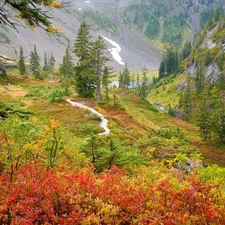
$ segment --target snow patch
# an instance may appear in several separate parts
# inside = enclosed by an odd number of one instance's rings
[[[113,46],[115,47],[110,48],[109,51],[115,60],[121,65],[125,65],[125,63],[123,62],[121,57],[119,53],[121,52],[121,48],[119,44],[115,42],[108,38],[101,35],[99,36],[101,36]]]
[[[79,8],[80,11],[83,9]]]
[[[90,1],[85,1],[85,3],[90,3]]]

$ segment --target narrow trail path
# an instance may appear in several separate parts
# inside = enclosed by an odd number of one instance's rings
[[[110,129],[108,127],[108,120],[103,116],[105,115],[103,115],[94,109],[81,103],[75,102],[70,100],[70,99],[69,97],[66,101],[73,106],[74,106],[84,109],[88,109],[90,112],[95,114],[101,118],[101,121],[99,125],[101,127],[106,131],[102,133],[97,134],[100,135],[108,135],[110,133]]]

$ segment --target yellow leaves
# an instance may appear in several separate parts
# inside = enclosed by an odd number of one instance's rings
[[[61,7],[61,3],[57,1],[55,1],[51,3],[50,6],[57,8],[60,8]]]
[[[59,29],[54,27],[49,27],[44,30],[50,33],[60,33],[63,31]]]
[[[60,127],[60,122],[56,120],[50,120],[50,125],[47,126],[46,124],[45,129],[45,134],[47,134],[54,130],[55,130]]]
[[[41,5],[45,5],[51,7],[57,8],[61,8],[61,3],[57,1],[47,0],[42,0],[41,3]]]

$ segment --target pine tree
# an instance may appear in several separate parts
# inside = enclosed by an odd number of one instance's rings
[[[124,74],[121,72],[119,72],[119,88],[124,88]]]
[[[225,143],[225,103],[221,101],[218,101],[217,103],[217,107],[214,108],[216,109],[213,118],[213,127],[215,143],[217,147],[218,147]]]
[[[34,50],[35,51],[31,52],[30,59],[30,70],[33,74],[36,79],[41,79],[40,70],[40,57],[38,55],[35,44],[34,46]]]
[[[44,63],[43,70],[45,71],[49,69],[47,55],[46,51],[44,54]]]
[[[95,165],[97,172],[101,172],[107,169],[109,169],[114,165],[121,167],[127,167],[130,165],[137,165],[141,163],[142,164],[148,160],[148,158],[144,159],[141,155],[139,150],[131,147],[128,147],[125,143],[118,140],[110,137],[108,141],[106,142],[104,147],[99,151],[99,157],[96,161]]]
[[[146,74],[146,68],[144,68],[142,69],[143,73],[143,77],[141,86],[140,91],[140,97],[142,100],[146,100],[148,92],[148,80]]]
[[[43,69],[44,71],[49,70],[53,68],[54,68],[55,64],[55,59],[52,52],[51,51],[50,59],[49,57],[49,53],[48,55],[45,51],[44,58],[44,64]]]
[[[74,48],[74,52],[77,56],[78,60],[77,64],[74,69],[74,76],[78,93],[81,97],[93,97],[96,89],[96,75],[93,66],[93,58],[91,55],[91,44],[90,40],[91,36],[86,23],[82,22],[78,31],[78,34],[75,40]]]
[[[136,75],[132,74],[131,85],[133,93],[134,91],[135,93],[135,76]]]
[[[107,48],[106,44],[104,42],[103,38],[99,35],[97,40],[96,41],[92,43],[92,47],[91,54],[93,58],[94,73],[95,73],[97,78],[96,87],[96,94],[98,101],[102,101],[103,100],[101,92],[101,82],[103,69],[105,65],[106,62],[109,61],[109,58],[104,55],[104,50],[108,49]]]
[[[200,107],[200,109],[198,113],[198,125],[200,129],[201,134],[203,141],[208,141],[206,140],[210,139],[211,135],[212,124],[211,117],[209,110],[209,106],[207,105],[207,101],[205,97],[204,97],[203,101]]]
[[[165,62],[166,58],[165,60],[165,55],[164,53],[160,64],[159,71],[159,79],[163,78],[164,76],[165,78],[166,73]]]
[[[139,74],[137,74],[137,80],[136,87],[136,91],[135,91],[137,96],[140,96],[140,83]]]
[[[68,42],[68,46],[67,44],[65,55],[63,56],[62,63],[59,68],[60,73],[62,81],[67,91],[69,85],[69,81],[72,79],[73,75],[73,67],[74,69],[73,59],[71,53],[70,45]]]
[[[182,50],[181,55],[181,60],[183,60],[189,57],[191,52],[191,42],[190,41],[186,41]]]
[[[111,83],[110,79],[111,75],[110,77],[111,72],[111,68],[110,68],[106,66],[105,65],[103,72],[102,81],[102,85],[104,89],[104,95],[103,99],[108,105],[109,99],[109,84]]]
[[[176,115],[175,111],[171,106],[171,104],[168,104],[168,114],[172,117],[176,117]]]
[[[100,141],[98,137],[98,136],[92,134],[89,138],[87,138],[86,142],[81,147],[81,151],[85,153],[89,158],[90,156],[91,162],[92,164],[96,163],[96,162],[99,157],[99,153]]]
[[[159,72],[159,79],[160,79],[173,73],[177,69],[178,65],[179,58],[178,57],[178,52],[176,51],[171,47],[166,50],[166,51],[163,55],[160,65]]]
[[[72,78],[73,76],[73,59],[71,53],[70,45],[69,42],[66,48],[65,55],[64,55],[62,60],[62,64],[60,64],[60,68],[59,69],[60,73],[63,77],[64,78],[68,80]]]
[[[54,68],[55,67],[55,63],[56,61],[54,56],[52,52],[51,53],[50,58],[48,62],[48,64],[50,68]]]
[[[191,86],[191,82],[189,76],[187,80],[187,85],[183,96],[182,99],[184,111],[185,116],[184,117],[185,120],[188,121],[191,119],[192,115],[192,103]]]
[[[129,88],[130,84],[130,72],[129,72],[127,64],[125,64],[125,69],[123,71],[123,79],[124,77],[123,85],[125,88]]]
[[[196,79],[196,91],[197,93],[201,93],[203,90],[205,86],[205,75],[201,61],[197,66]]]
[[[25,75],[26,71],[25,61],[23,53],[23,49],[21,45],[20,48],[20,54],[18,63],[18,67],[21,75]]]
[[[222,6],[218,7],[217,7],[214,12],[214,19],[213,17],[214,21],[215,22],[216,22],[221,18],[224,16],[224,11]]]

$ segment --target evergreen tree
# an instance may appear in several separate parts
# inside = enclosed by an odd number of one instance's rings
[[[62,60],[62,64],[60,64],[59,70],[61,74],[64,78],[68,80],[72,78],[73,76],[73,59],[71,53],[70,45],[69,42],[66,48],[65,55],[64,55]]]
[[[31,52],[30,57],[30,70],[33,74],[36,79],[41,79],[40,70],[40,58],[37,52],[36,47],[34,44],[34,51]]]
[[[95,164],[99,157],[99,152],[100,142],[99,138],[95,135],[91,135],[86,141],[85,144],[81,145],[81,151],[85,153],[91,160],[91,163]]]
[[[214,19],[213,17],[214,21],[215,22],[216,22],[221,18],[224,16],[224,11],[222,6],[218,7],[217,7],[214,12]]]
[[[102,81],[102,85],[104,89],[104,95],[103,99],[108,105],[109,99],[109,84],[111,83],[110,78],[111,71],[109,67],[105,66],[103,72]]]
[[[210,139],[211,135],[212,124],[211,117],[209,110],[209,106],[207,104],[206,98],[204,98],[202,103],[200,107],[200,109],[198,113],[198,125],[200,129],[201,134],[203,141]]]
[[[163,76],[164,78],[166,74],[165,63],[165,55],[164,53],[160,64],[159,71],[159,79],[163,78]]]
[[[135,76],[136,75],[132,74],[131,85],[133,93],[134,91],[135,93]]]
[[[225,103],[221,101],[218,101],[217,103],[217,107],[214,108],[216,109],[213,118],[213,127],[215,143],[218,147],[225,143]]]
[[[184,118],[187,122],[188,121],[191,119],[192,115],[192,103],[191,86],[191,82],[189,76],[187,80],[187,84],[182,100],[182,102],[184,110],[184,114],[185,114]]]
[[[49,66],[48,65],[47,53],[45,51],[44,56],[44,64],[43,69],[44,71],[48,70]]]
[[[26,71],[25,61],[23,53],[23,49],[21,45],[20,48],[20,54],[18,63],[18,67],[21,75],[25,75]]]
[[[176,117],[176,115],[175,111],[171,106],[171,104],[168,104],[168,114],[172,117]]]
[[[131,147],[126,146],[125,143],[118,140],[114,138],[110,138],[108,142],[105,145],[100,151],[99,157],[95,164],[95,165],[97,172],[101,172],[106,169],[109,169],[114,165],[121,167],[129,167],[129,165],[135,165],[142,164],[145,162],[147,162],[148,158],[144,159],[141,155],[139,150]]]
[[[103,69],[105,65],[106,62],[109,61],[109,58],[104,55],[104,50],[108,49],[107,48],[106,44],[104,42],[103,38],[99,35],[97,40],[94,42],[92,44],[91,57],[92,55],[93,59],[94,72],[97,78],[96,87],[96,94],[98,101],[102,101],[103,100],[101,92],[101,82]]]
[[[77,56],[78,60],[77,64],[74,69],[75,71],[74,76],[78,93],[81,97],[93,97],[96,87],[96,74],[93,67],[93,58],[91,55],[91,44],[90,40],[91,36],[86,23],[82,22],[78,31],[78,34],[75,40],[74,48],[74,52]]]
[[[124,80],[123,81],[123,85],[125,88],[129,88],[130,84],[130,73],[128,69],[127,64],[125,64],[125,69],[123,71],[123,76]]]
[[[225,90],[225,72],[223,71],[222,70],[219,74],[219,79],[217,83],[217,87],[218,86],[220,90]]]
[[[137,74],[137,80],[136,87],[136,91],[135,91],[137,96],[140,96],[140,83],[139,74]]]
[[[212,55],[211,50],[210,49],[206,49],[208,50],[206,51],[204,59],[205,59],[204,62],[205,67],[206,66],[210,64],[211,63],[213,58]]]
[[[119,72],[119,88],[124,88],[124,74],[121,72]]]
[[[146,100],[148,92],[148,80],[146,74],[146,68],[141,69],[143,70],[143,75],[142,82],[140,90],[140,97],[142,100]]]
[[[183,60],[189,57],[191,52],[191,42],[190,41],[186,41],[182,50],[181,55],[181,60]]]
[[[196,91],[197,93],[201,93],[203,90],[205,86],[205,75],[201,61],[200,64],[199,62],[197,66],[196,79]]]
[[[62,64],[60,64],[59,70],[62,80],[63,83],[66,89],[67,90],[69,86],[69,82],[73,76],[73,69],[74,65],[73,64],[73,60],[71,55],[71,51],[69,43],[68,42],[68,46],[67,44],[65,55],[64,55],[62,60]]]
[[[50,58],[48,62],[48,64],[50,68],[54,68],[55,67],[55,63],[56,61],[54,56],[52,52],[51,53]]]
[[[159,79],[160,79],[173,73],[177,69],[178,65],[178,52],[176,51],[171,47],[169,49],[168,47],[165,53],[164,53],[160,64],[159,73]]]

